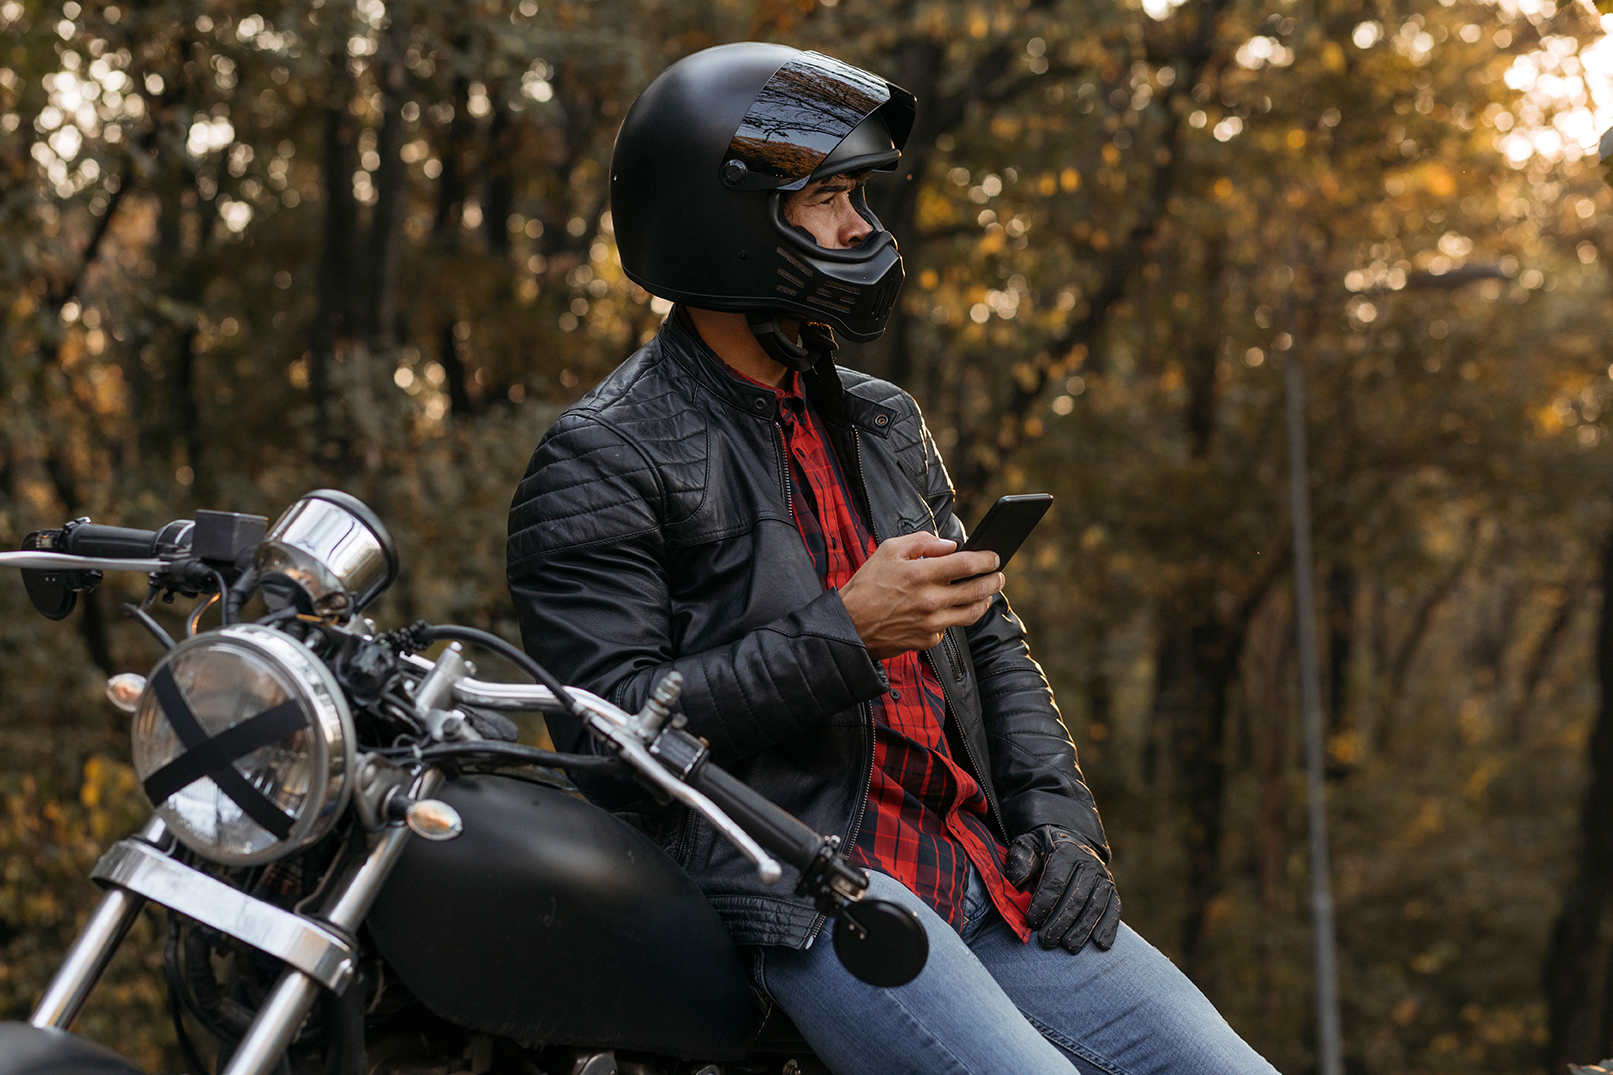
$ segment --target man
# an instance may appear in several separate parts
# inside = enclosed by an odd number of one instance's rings
[[[913,400],[894,386],[833,365],[834,329],[860,342],[878,337],[903,278],[899,254],[863,200],[861,177],[896,164],[916,107],[907,91],[829,58],[769,44],[711,48],[674,65],[647,88],[625,118],[612,163],[612,218],[624,269],[640,286],[678,303],[657,337],[560,418],[540,444],[512,505],[507,569],[527,648],[563,677],[634,711],[668,670],[684,674],[683,710],[718,762],[819,831],[838,835],[849,857],[872,872],[871,894],[914,908],[930,936],[931,961],[915,981],[883,990],[853,980],[817,936],[823,922],[789,877],[771,888],[703,822],[622,785],[588,787],[595,800],[635,820],[697,879],[739,943],[754,948],[757,986],[782,1007],[835,1072],[1217,1071],[1270,1071],[1164,957],[1122,924],[1102,826],[1048,687],[1005,600],[994,554],[955,552],[963,535],[944,468]],[[584,746],[583,730],[558,719],[551,729],[563,749]]]

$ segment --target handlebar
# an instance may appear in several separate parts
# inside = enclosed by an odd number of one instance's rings
[[[774,884],[782,875],[782,867],[749,833],[701,790],[680,779],[661,764],[645,745],[635,718],[617,706],[585,690],[570,686],[567,690],[580,716],[595,736],[611,744],[616,754],[656,791],[678,801],[707,819],[724,837],[752,860],[762,881]],[[483,682],[464,676],[453,681],[452,696],[457,703],[509,711],[567,712],[549,688],[537,685]],[[400,656],[402,663],[418,672],[429,673],[435,663],[414,653]]]
[[[155,531],[89,523],[83,523],[67,529],[63,536],[63,551],[72,555],[123,560],[156,557],[159,533]]]
[[[804,873],[818,857],[824,844],[824,837],[725,770],[715,765],[704,764],[691,776],[690,783],[747,830],[764,848]]]
[[[843,899],[860,898],[867,880],[835,854],[839,847],[725,770],[707,761],[703,745],[673,728],[659,734],[685,738],[684,749],[663,749],[664,738],[658,739],[644,720],[578,687],[567,690],[596,735],[615,743],[619,756],[656,788],[692,807],[753,860],[764,879],[776,880],[778,868],[768,853],[799,870],[813,890],[831,889]],[[481,681],[465,676],[453,682],[453,697],[458,703],[496,710],[559,713],[567,711],[548,688],[538,685]],[[405,663],[424,673],[433,663],[413,654],[403,657]]]
[[[0,553],[0,567],[19,568],[30,600],[38,612],[55,621],[67,617],[76,605],[78,594],[98,586],[105,571],[123,571],[150,574],[154,594],[159,588],[191,596],[215,588],[222,592],[240,577],[245,565],[238,561],[264,535],[264,518],[236,513],[199,511],[196,520],[175,519],[156,531],[91,523],[86,517],[65,523],[61,528],[30,532],[17,552]],[[167,644],[173,644],[159,629],[154,633]],[[231,606],[226,602],[224,618],[229,623]]]

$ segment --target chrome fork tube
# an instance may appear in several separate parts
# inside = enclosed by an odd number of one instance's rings
[[[146,902],[144,897],[117,887],[110,887],[78,936],[34,1009],[30,1022],[35,1027],[65,1029],[71,1025]],[[166,825],[155,815],[139,832],[138,838],[155,845],[162,842],[167,833]]]
[[[269,1075],[290,1045],[322,989],[318,983],[302,972],[288,969],[280,977],[221,1075]],[[348,883],[339,890],[332,905],[322,916],[324,921],[344,931],[353,932],[360,926],[412,833],[401,823],[387,828]],[[417,781],[411,793],[414,798],[427,798],[443,783],[443,773],[429,768]],[[356,976],[349,988],[359,988]]]

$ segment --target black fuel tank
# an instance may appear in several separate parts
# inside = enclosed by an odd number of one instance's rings
[[[614,1047],[713,1061],[743,1055],[761,1019],[758,1005],[738,953],[720,920],[690,878],[666,854],[633,828],[584,801],[554,789],[508,777],[477,775],[446,784],[436,796],[459,811],[465,826],[460,837],[441,843],[412,839],[366,921],[382,953],[413,993],[432,1011],[458,1025],[530,1044]]]

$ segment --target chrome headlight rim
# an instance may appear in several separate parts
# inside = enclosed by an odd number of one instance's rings
[[[193,832],[189,823],[169,803],[194,780],[152,802],[154,810],[183,844],[208,860],[228,866],[256,866],[272,862],[296,852],[326,835],[350,803],[356,760],[356,734],[346,698],[329,669],[303,645],[277,630],[254,624],[234,624],[186,640],[175,646],[152,671],[131,725],[138,776],[149,799],[157,799],[148,786],[163,768],[139,772],[141,722],[152,705],[172,725],[173,721],[160,695],[177,688],[173,666],[207,650],[238,648],[270,667],[276,680],[296,704],[309,735],[313,788],[294,815],[283,813],[283,833],[272,831],[239,801],[235,802],[273,840],[258,850],[244,853],[228,851]],[[258,717],[266,716],[267,711],[237,722],[187,750],[187,754]],[[238,773],[233,758],[223,764]],[[223,766],[213,771],[225,776]]]

